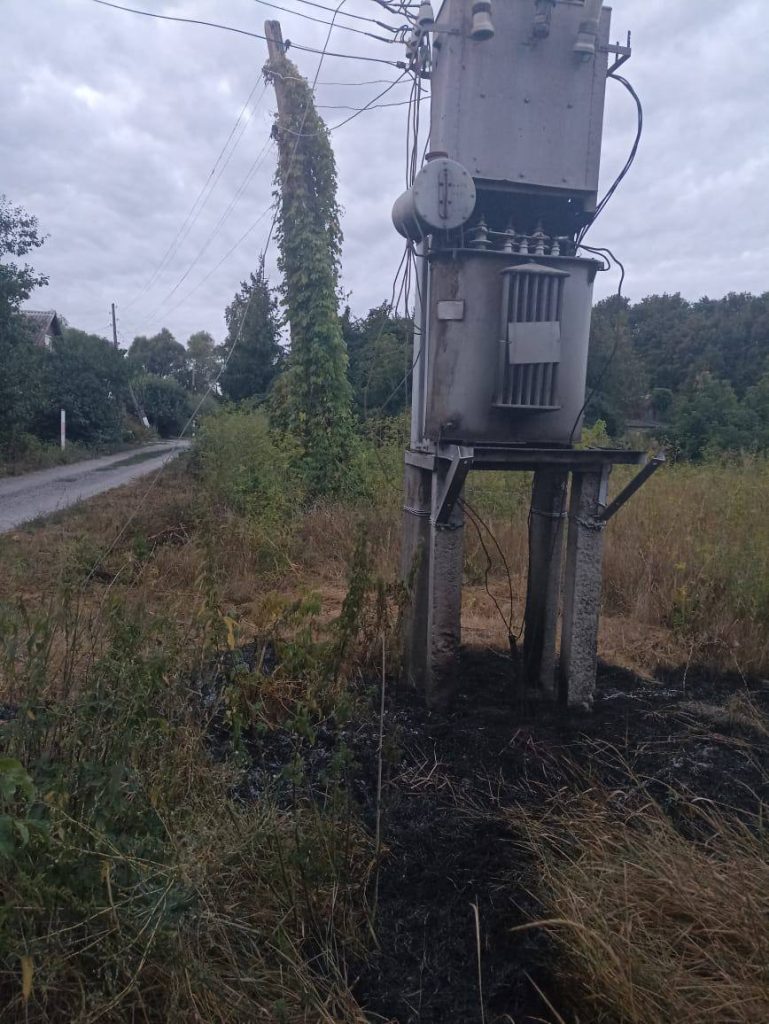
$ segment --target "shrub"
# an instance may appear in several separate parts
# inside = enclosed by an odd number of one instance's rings
[[[197,462],[205,492],[212,503],[222,511],[245,516],[263,542],[276,551],[281,550],[293,527],[305,497],[305,491],[297,464],[297,448],[287,436],[271,430],[265,415],[258,410],[228,410],[205,419],[197,440]]]
[[[178,437],[186,425],[192,410],[190,396],[180,384],[173,380],[148,374],[138,379],[134,386],[139,401],[148,419],[162,437]]]

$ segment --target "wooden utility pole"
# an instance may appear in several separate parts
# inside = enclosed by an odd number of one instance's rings
[[[285,56],[285,49],[280,22],[276,20],[267,20],[264,25],[269,59],[270,64],[280,62]],[[286,105],[285,82],[282,76],[275,76],[273,80],[276,96],[279,118],[281,122],[285,122]]]
[[[111,319],[112,323],[113,343],[115,349],[119,348],[118,342],[116,320],[116,307],[114,301],[111,305]]]

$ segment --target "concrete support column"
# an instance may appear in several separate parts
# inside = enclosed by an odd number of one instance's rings
[[[541,469],[534,473],[529,531],[529,558],[526,605],[524,624],[524,661],[527,685],[541,689],[547,694],[555,696],[556,638],[560,593],[562,556],[568,473],[561,470]]]
[[[460,501],[455,503],[445,523],[435,524],[439,502],[445,483],[445,472],[437,468],[433,475],[432,485],[433,493],[430,539],[428,638],[428,662],[425,683],[425,696],[429,706],[443,706],[449,701],[457,686],[461,640],[461,617],[464,558],[464,514]]]
[[[422,691],[426,684],[427,662],[429,589],[431,550],[432,472],[406,463],[405,467],[403,525],[401,553],[401,578],[408,592],[403,621],[403,672],[406,683]]]
[[[449,700],[456,687],[461,636],[461,603],[464,550],[464,516],[459,501],[455,503],[444,523],[436,523],[437,512],[446,481],[446,471],[439,468],[431,471],[407,464],[405,470],[404,528],[402,554],[402,577],[409,591],[404,620],[403,651],[403,669],[407,682],[422,692],[428,705],[441,706]]]
[[[571,707],[590,708],[593,700],[597,665],[597,645],[601,595],[603,546],[603,523],[599,522],[598,515],[606,503],[606,493],[610,469],[607,465],[602,471],[573,473],[569,515],[569,526],[563,596],[563,613],[560,670],[560,699]]]

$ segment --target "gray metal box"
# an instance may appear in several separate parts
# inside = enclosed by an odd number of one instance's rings
[[[455,441],[459,443],[568,443],[579,438],[579,419],[584,401],[593,283],[599,264],[585,259],[519,256],[490,251],[471,254],[463,252],[461,262],[450,253],[431,253],[426,362],[424,437],[432,441]],[[461,313],[461,319],[444,315],[449,305]]]
[[[603,7],[595,57],[584,61],[573,49],[585,11],[583,0],[558,0],[553,11],[549,37],[540,40],[533,37],[534,0],[496,0],[493,5],[494,38],[476,42],[470,37],[472,0],[446,0],[436,20],[432,82],[431,148],[459,162],[477,179],[507,183],[528,190],[532,186],[579,194],[584,210],[594,210],[598,184],[611,11]]]

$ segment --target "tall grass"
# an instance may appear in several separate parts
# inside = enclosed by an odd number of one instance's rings
[[[0,998],[4,1020],[32,1022],[151,1021],[363,1021],[344,979],[344,957],[361,947],[365,910],[363,891],[371,850],[346,801],[330,798],[324,806],[304,796],[301,777],[295,777],[295,806],[280,811],[268,795],[245,805],[232,795],[242,769],[236,761],[213,756],[209,724],[226,695],[212,705],[191,689],[199,657],[170,621],[145,616],[113,600],[108,613],[108,635],[100,638],[100,652],[86,668],[52,656],[71,642],[78,610],[72,607],[55,622],[5,614],[0,666],[10,718],[1,726],[5,755],[0,761],[0,895]],[[242,688],[250,683],[241,673],[232,685]],[[52,687],[53,672],[65,673]]]
[[[603,615],[665,629],[683,658],[747,673],[765,673],[769,668],[769,519],[763,511],[769,506],[769,463],[765,458],[747,457],[728,461],[671,464],[656,473],[609,524],[606,533]],[[527,568],[527,525],[530,479],[526,474],[478,474],[467,484],[468,499],[478,508],[505,551],[519,602],[523,601]],[[473,528],[466,529],[466,580],[477,584],[483,580],[487,560]],[[632,470],[620,469],[614,472],[614,493],[631,477]],[[491,577],[499,581],[503,574],[501,560],[495,556]]]
[[[575,796],[562,793],[541,813],[516,811],[510,822],[520,835],[527,854],[531,855],[546,918],[532,926],[549,931],[560,951],[563,990],[580,1019],[601,1024],[755,1024],[769,1019],[769,840],[758,819],[749,826],[701,803],[681,801],[680,810],[689,815],[687,839],[645,794],[615,796],[592,787]]]

